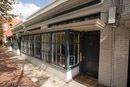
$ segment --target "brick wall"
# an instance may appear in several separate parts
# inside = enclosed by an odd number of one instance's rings
[[[118,26],[115,30],[115,48],[113,54],[114,52],[114,58],[112,55],[112,37],[112,29],[110,25],[108,25],[101,31],[100,42],[100,53],[99,70],[99,75],[98,82],[106,86],[111,86],[112,83],[113,87],[127,87],[127,75],[128,65],[129,45],[130,29],[126,29],[122,22],[123,21],[119,21],[121,22],[120,26]],[[101,15],[101,20],[107,23],[108,19],[108,11],[109,9],[112,5],[112,0],[104,0],[104,2],[102,6]],[[124,3],[126,7],[123,7],[123,13],[130,13],[130,9],[129,9],[130,4],[130,0],[123,0]]]
[[[116,33],[115,46],[115,51],[114,66],[114,87],[127,87],[127,76],[128,64],[129,50],[129,43],[130,29],[126,29],[124,26],[120,26],[120,27],[116,29]]]
[[[122,10],[123,8],[123,13],[130,13],[130,0],[123,0],[123,7]]]
[[[11,32],[12,27],[9,25],[12,24],[12,26],[13,26],[21,21],[22,19],[17,18],[13,18],[12,21],[13,22],[4,22],[8,24],[7,25],[8,30],[5,31],[4,23],[3,25],[2,23],[2,27],[4,31],[3,38],[3,42],[5,42],[5,35],[10,36],[12,35],[12,30]],[[3,17],[3,22],[5,20]]]

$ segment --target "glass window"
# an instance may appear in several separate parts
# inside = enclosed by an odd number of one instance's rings
[[[33,56],[33,35],[30,35],[29,38],[28,43],[28,47],[29,51],[28,49],[28,54]]]
[[[29,51],[28,46],[29,36],[25,36],[24,47],[24,53],[28,54]]]
[[[66,40],[66,33],[64,32],[57,32],[53,33],[48,33],[42,34],[42,38],[41,40],[41,35],[33,35],[21,37],[21,49],[22,53],[24,50],[26,54],[27,52],[28,54],[33,56],[33,52],[34,54],[34,56],[38,58],[43,58],[41,59],[48,62],[52,62],[54,64],[62,67],[65,68],[65,59],[66,55],[65,57],[66,51],[65,52]],[[70,47],[69,54],[70,52],[70,67],[72,67],[78,64],[79,64],[79,58],[80,58],[79,54],[80,38],[80,34],[76,32],[71,32],[69,33],[70,35],[70,39],[69,43]],[[42,45],[42,49],[41,47]]]
[[[24,37],[22,35],[21,40],[21,52],[24,52]]]
[[[8,30],[8,26],[7,23],[4,23],[4,30],[7,31]]]
[[[42,34],[42,58],[45,62],[46,61],[50,62],[51,60],[51,59],[50,56],[51,58],[50,53],[51,55],[50,46],[50,40],[51,36],[50,38],[50,33],[46,33],[48,34]]]
[[[40,42],[41,38],[40,40],[40,35],[34,35],[34,56],[40,58]]]
[[[52,36],[52,52],[53,50],[52,55],[52,63],[56,64],[60,66],[65,67],[65,32],[60,32],[58,33],[53,33]]]
[[[15,35],[12,39],[12,48],[16,50],[17,50],[17,42],[16,37]]]
[[[7,35],[5,35],[5,44],[7,41]]]
[[[79,44],[80,46],[79,37],[79,33],[74,32],[70,32],[70,67],[75,65],[79,63]]]

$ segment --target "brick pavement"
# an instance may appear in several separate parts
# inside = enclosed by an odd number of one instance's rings
[[[0,48],[0,87],[37,87],[35,83],[34,82],[30,80],[31,79],[24,74],[24,73],[13,60],[10,59],[9,56],[5,55],[7,54],[5,53],[3,48]]]

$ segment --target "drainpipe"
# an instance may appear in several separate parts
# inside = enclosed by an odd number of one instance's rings
[[[115,28],[116,30],[115,26],[116,27],[113,23],[111,26],[112,30],[112,45],[111,58],[111,77],[110,86],[113,87],[114,87],[114,64],[115,50]]]

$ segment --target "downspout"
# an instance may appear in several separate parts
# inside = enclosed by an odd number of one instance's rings
[[[110,86],[113,87],[114,87],[114,64],[115,50],[115,25],[113,24],[111,25],[112,31],[112,45],[111,58],[111,77]]]
[[[117,4],[115,4],[115,0],[113,0],[113,1],[115,5],[115,6],[119,8],[117,12],[118,12],[118,16],[116,21],[114,25],[113,23],[111,27],[112,29],[112,49],[111,62],[111,84],[110,82],[111,86],[112,87],[114,87],[114,73],[115,75],[114,70],[114,65],[115,51],[115,42],[116,38],[115,40],[116,35],[115,37],[116,33],[115,35],[116,30],[116,26],[117,28],[120,24],[120,18],[121,20],[120,16],[121,18],[120,14],[122,13],[122,9],[123,1],[121,0],[119,0]]]

